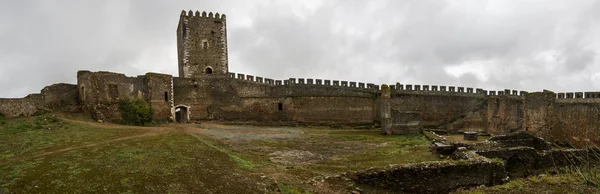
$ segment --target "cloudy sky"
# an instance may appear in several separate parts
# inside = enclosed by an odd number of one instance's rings
[[[157,72],[177,75],[176,29],[181,9],[218,12],[227,15],[230,71],[278,79],[297,78],[316,78],[368,82],[379,84],[392,83],[466,86],[497,90],[505,88],[532,91],[547,89],[555,91],[600,91],[600,1],[584,0],[446,0],[329,0],[325,1],[305,0],[242,0],[236,1],[218,0],[206,1],[200,0],[178,1],[154,0],[59,0],[31,0],[15,1],[1,0],[0,5],[0,97],[20,97],[40,91],[44,86],[59,82],[76,83],[76,71],[81,70],[121,72],[131,77],[149,72]]]

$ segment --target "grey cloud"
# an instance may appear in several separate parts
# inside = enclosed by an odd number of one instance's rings
[[[505,88],[536,91],[547,89],[558,91],[595,90],[600,86],[593,81],[600,70],[597,58],[600,42],[595,40],[599,30],[600,3],[593,1],[546,1],[530,0],[508,1],[446,1],[430,0],[408,1],[277,1],[273,0],[253,1],[134,1],[16,1],[0,6],[0,88],[2,97],[20,97],[40,90],[43,86],[58,82],[75,83],[76,71],[80,69],[116,71],[131,75],[154,71],[177,75],[175,32],[179,13],[182,9],[205,10],[227,14],[231,71],[278,79],[301,77],[350,80],[377,83],[403,83],[437,85],[457,85],[499,90]],[[456,77],[446,70],[451,67],[460,69],[463,73]],[[464,64],[480,64],[481,69],[474,69]]]

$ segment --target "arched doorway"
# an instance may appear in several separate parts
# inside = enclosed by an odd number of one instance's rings
[[[205,69],[205,74],[212,74],[213,72],[212,73],[212,68],[209,67]]]
[[[175,107],[175,121],[179,123],[187,123],[189,120],[190,111],[188,110],[190,109],[189,106],[181,105]]]

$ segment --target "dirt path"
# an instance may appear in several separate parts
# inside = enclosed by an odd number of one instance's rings
[[[165,126],[154,126],[150,127],[146,126],[133,126],[123,125],[108,123],[101,123],[93,121],[85,121],[67,118],[62,117],[59,119],[66,121],[74,123],[89,125],[94,127],[103,128],[110,128],[115,129],[113,128],[130,129],[135,129],[154,130],[162,130],[166,129]]]

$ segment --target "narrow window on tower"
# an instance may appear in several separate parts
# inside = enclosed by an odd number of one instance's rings
[[[208,49],[209,45],[207,41],[208,40],[203,40],[202,43],[202,49]]]
[[[278,110],[281,111],[283,110],[283,104],[282,103],[278,103]]]
[[[164,92],[164,100],[168,102],[169,101],[168,92]]]

